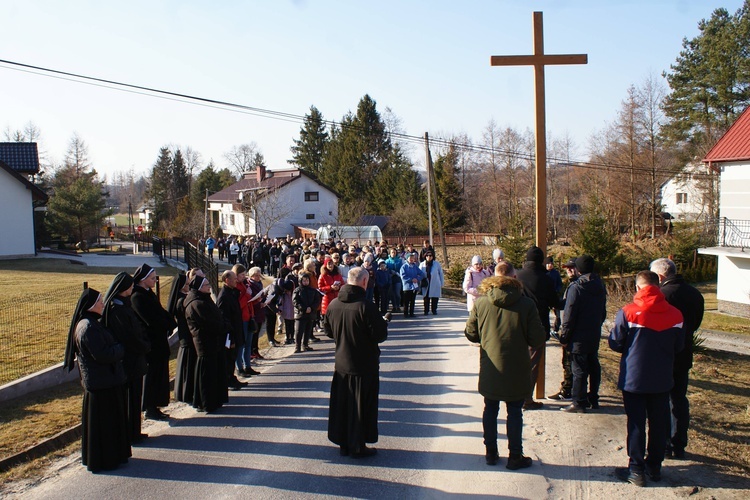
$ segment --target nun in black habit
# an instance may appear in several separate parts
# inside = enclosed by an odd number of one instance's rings
[[[100,292],[90,288],[81,293],[69,330],[63,368],[69,372],[73,369],[77,357],[84,393],[82,411],[82,463],[92,472],[112,470],[127,462],[132,453],[129,438],[124,387],[126,376],[121,361],[125,354],[125,350],[104,327],[99,321],[104,308]]]
[[[166,406],[170,403],[169,366],[170,350],[168,340],[170,334],[176,326],[174,320],[162,306],[158,298],[152,289],[156,281],[156,274],[154,269],[145,263],[135,270],[134,277],[135,284],[131,299],[132,307],[138,317],[151,345],[151,350],[147,356],[148,369],[144,378],[142,407],[145,412],[146,419],[165,420],[169,417],[158,408]]]
[[[143,378],[148,368],[146,356],[150,350],[150,344],[148,339],[142,331],[141,324],[131,306],[130,299],[135,281],[127,272],[120,272],[114,279],[104,296],[104,309],[102,322],[107,329],[125,349],[123,365],[127,379],[126,387],[127,403],[127,412],[131,443],[136,444],[140,442],[148,436],[141,432],[142,417],[141,410],[143,383]]]
[[[228,327],[219,308],[212,299],[210,294],[211,288],[208,280],[200,276],[196,276],[190,283],[190,289],[184,302],[186,320],[196,348],[197,360],[195,371],[195,390],[192,405],[200,411],[211,412],[216,410],[228,401],[228,395],[224,354],[224,344]]]
[[[179,345],[176,362],[176,373],[174,389],[175,400],[191,404],[193,400],[194,390],[195,367],[197,356],[192,336],[188,327],[185,315],[184,301],[189,290],[189,285],[186,274],[180,274],[174,279],[169,298],[167,312],[176,320],[178,332]]]

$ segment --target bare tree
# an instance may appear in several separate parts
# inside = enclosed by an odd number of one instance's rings
[[[238,174],[240,178],[247,172],[252,170],[254,166],[255,155],[261,152],[257,144],[253,140],[251,142],[232,147],[229,151],[224,154],[224,157],[234,171]]]
[[[258,188],[240,192],[240,208],[243,215],[245,229],[250,233],[262,236],[267,236],[269,232],[277,223],[291,215],[298,207],[286,197],[282,196],[280,191],[276,189]]]

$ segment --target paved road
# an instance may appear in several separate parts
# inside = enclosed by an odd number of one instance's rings
[[[383,344],[380,409],[380,438],[377,457],[358,460],[342,457],[326,437],[328,393],[332,370],[332,342],[318,343],[314,352],[291,355],[267,367],[262,375],[252,379],[249,388],[231,393],[229,405],[216,415],[197,414],[189,407],[175,409],[170,424],[148,430],[153,436],[144,447],[134,448],[134,456],[126,466],[109,474],[89,474],[75,459],[57,475],[27,493],[35,498],[58,498],[159,497],[164,498],[237,497],[268,498],[333,497],[382,498],[437,498],[455,495],[543,498],[548,486],[538,467],[522,472],[509,472],[502,465],[490,468],[484,464],[481,430],[481,398],[476,391],[478,358],[477,348],[468,343],[459,329],[465,320],[465,305],[444,301],[438,315],[412,320],[396,319],[391,325],[387,342]],[[507,449],[506,442],[500,442],[500,449]]]

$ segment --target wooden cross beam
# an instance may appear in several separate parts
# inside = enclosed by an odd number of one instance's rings
[[[535,150],[536,166],[536,183],[535,187],[536,201],[536,245],[546,253],[547,249],[546,239],[547,227],[546,184],[546,140],[545,95],[545,65],[577,64],[587,64],[587,54],[567,55],[548,55],[544,54],[543,31],[543,17],[542,12],[533,12],[533,32],[534,36],[533,55],[523,56],[491,56],[491,66],[508,66],[527,65],[534,66],[535,72],[535,109],[536,113],[535,130],[536,146]]]
[[[547,249],[547,219],[546,144],[545,79],[545,65],[575,64],[587,64],[587,55],[583,54],[575,55],[548,55],[544,54],[543,33],[543,17],[542,12],[533,12],[533,32],[534,36],[533,55],[527,56],[491,56],[491,66],[506,66],[529,65],[534,66],[535,72],[535,137],[536,181],[535,185],[536,203],[536,244],[546,255]],[[536,395],[538,399],[544,398],[545,388],[545,351],[542,347],[536,384]]]

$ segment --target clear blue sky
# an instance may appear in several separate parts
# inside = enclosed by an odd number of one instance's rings
[[[0,32],[0,59],[300,115],[315,105],[327,119],[339,121],[366,93],[376,100],[381,111],[390,106],[407,134],[441,136],[464,132],[478,142],[489,121],[523,130],[533,127],[533,68],[490,67],[489,56],[532,53],[532,11],[544,12],[545,53],[586,53],[590,59],[587,66],[555,66],[546,68],[548,134],[570,136],[577,146],[577,159],[585,159],[589,137],[614,119],[629,86],[640,83],[650,74],[660,75],[678,56],[683,38],[698,35],[697,23],[722,6],[734,14],[743,0],[633,0],[463,1],[245,0],[200,1],[2,0],[3,28]],[[251,141],[257,142],[271,169],[287,167],[292,139],[297,138],[301,124],[191,105],[16,71],[0,64],[0,128],[20,129],[31,120],[41,129],[43,146],[52,161],[61,162],[74,131],[88,144],[91,161],[98,171],[109,175],[118,170],[148,171],[163,145],[191,146],[220,167],[227,166],[222,154],[234,146]],[[424,153],[414,150],[414,161],[420,163]]]

